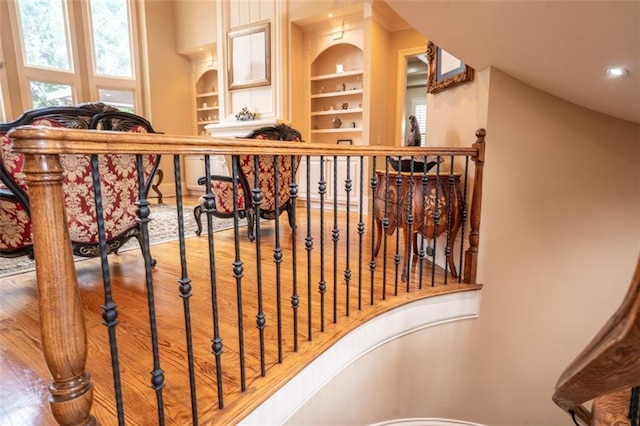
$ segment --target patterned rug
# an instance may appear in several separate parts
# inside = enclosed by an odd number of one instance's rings
[[[178,227],[176,206],[164,204],[150,204],[151,213],[150,216],[153,219],[149,222],[150,244],[152,245],[178,239]],[[0,258],[0,277],[4,277],[31,271],[35,270],[35,262],[25,256],[14,258]],[[192,208],[190,207],[184,209],[184,221],[185,237],[190,237],[195,236],[195,231],[197,228]],[[233,227],[233,219],[222,219],[214,217],[213,219],[214,231],[228,229]],[[139,249],[139,244],[136,238],[131,238],[120,250],[120,252],[135,249]],[[203,226],[206,228],[206,216],[202,215]],[[246,224],[245,220],[241,220],[241,225]],[[88,259],[79,257],[77,260]]]

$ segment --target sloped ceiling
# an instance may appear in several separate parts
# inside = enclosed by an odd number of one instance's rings
[[[439,1],[385,0],[388,5],[410,25],[435,43],[477,70],[492,66],[534,87],[581,106],[625,120],[640,123],[640,1],[530,1],[520,0],[498,1]],[[613,65],[625,67],[629,72],[626,78],[614,79],[607,76],[606,68]]]

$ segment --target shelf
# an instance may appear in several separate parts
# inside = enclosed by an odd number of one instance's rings
[[[218,110],[219,108],[219,106],[214,106],[210,107],[207,107],[197,108],[197,111],[201,111]]]
[[[209,121],[197,121],[197,124],[200,125],[212,124],[216,124],[220,121],[216,120],[213,120]]]
[[[205,93],[198,94],[197,93],[196,98],[210,97],[219,95],[218,94],[218,92],[209,92]]]
[[[312,112],[310,116],[332,115],[339,114],[362,113],[363,109],[361,108],[351,108],[347,109],[337,109],[324,111]]]
[[[321,93],[317,94],[312,94],[311,97],[312,99],[323,98],[337,97],[354,95],[361,94],[363,93],[363,89],[357,89],[353,90],[349,90],[334,92]]]
[[[333,79],[346,77],[349,76],[353,76],[362,75],[364,71],[360,70],[353,70],[351,71],[347,71],[340,73],[335,73],[322,75],[311,77],[310,81],[317,81]]]
[[[326,133],[348,133],[361,132],[362,128],[358,127],[356,128],[344,127],[346,128],[342,128],[320,129],[315,129],[311,130],[311,133],[317,133],[315,134]]]

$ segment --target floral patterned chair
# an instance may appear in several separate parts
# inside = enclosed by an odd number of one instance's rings
[[[102,103],[89,103],[71,107],[46,107],[29,110],[13,122],[0,123],[1,160],[0,165],[1,176],[0,183],[0,253],[2,257],[33,256],[33,242],[31,232],[31,215],[48,213],[30,211],[29,192],[23,171],[24,156],[11,151],[12,142],[7,134],[11,128],[23,125],[33,125],[85,129],[156,133],[148,121],[136,115],[124,112]],[[98,155],[101,182],[102,200],[108,253],[116,252],[131,237],[142,238],[135,211],[139,193],[136,166],[136,155]],[[89,155],[62,155],[64,199],[73,252],[76,256],[91,257],[99,256],[100,252],[94,192]],[[147,194],[160,160],[160,155],[143,155],[144,177],[144,193]]]
[[[287,211],[290,227],[294,227],[292,212],[294,206],[290,198],[290,185],[295,172],[292,168],[291,156],[277,156],[278,180],[278,194],[275,193],[274,155],[262,155],[258,157],[259,184],[262,195],[259,212],[259,216],[264,219],[276,219],[276,202],[279,214]],[[240,173],[238,177],[238,213],[240,218],[246,218],[248,223],[248,237],[250,241],[254,241],[256,236],[256,223],[258,219],[257,206],[252,203],[252,189],[255,185],[254,155],[241,155],[234,158],[239,164]],[[232,177],[211,175],[211,196],[214,202],[215,208],[213,215],[222,218],[229,218],[234,216],[233,189]],[[288,126],[282,125],[264,127],[251,132],[246,138],[257,139],[291,141],[303,141],[300,132]],[[200,197],[200,202],[194,209],[197,226],[196,234],[200,235],[202,231],[201,217],[207,194]],[[206,185],[206,177],[202,177],[197,180],[199,185]],[[296,170],[300,161],[300,157],[296,156],[294,163]]]

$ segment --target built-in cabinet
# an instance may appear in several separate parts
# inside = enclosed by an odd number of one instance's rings
[[[206,70],[196,81],[196,92],[195,99],[196,115],[197,135],[206,135],[205,125],[219,122],[219,103],[217,87],[218,81],[218,73],[216,69]]]
[[[310,141],[316,143],[335,143],[342,141],[358,145],[362,144],[364,76],[363,69],[363,50],[353,45],[344,43],[330,46],[319,55],[311,65],[310,89],[311,105],[310,110],[311,135]]]
[[[349,178],[351,181],[351,189],[348,201],[350,205],[357,205],[359,201],[360,181],[360,161],[353,158],[349,161],[346,157],[339,157],[329,156],[323,157],[311,156],[308,165],[306,157],[302,158],[297,171],[298,185],[298,193],[301,200],[306,200],[308,197],[315,207],[320,203],[320,195],[318,191],[319,182],[323,179],[326,184],[326,190],[324,198],[326,202],[333,202],[334,198],[338,201],[339,209],[344,209],[347,203],[347,193],[345,189],[345,183]],[[310,192],[307,191],[307,182],[309,182],[310,188]],[[307,178],[307,169],[309,169],[309,181]]]

